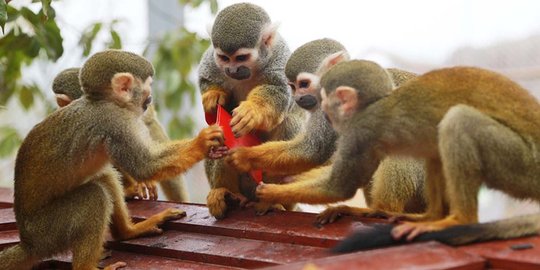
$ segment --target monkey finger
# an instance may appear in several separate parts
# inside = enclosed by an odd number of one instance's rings
[[[158,199],[158,194],[157,187],[155,182],[151,182],[147,184],[148,188],[149,199],[154,201]]]
[[[391,232],[392,236],[395,240],[399,240],[400,239],[404,236],[410,233],[415,228],[413,224],[408,223],[404,223],[393,228]]]
[[[236,136],[234,137],[239,137],[244,135],[251,131],[253,126],[253,122],[254,122],[252,118],[251,118],[244,120],[244,119],[232,128],[233,134]]]

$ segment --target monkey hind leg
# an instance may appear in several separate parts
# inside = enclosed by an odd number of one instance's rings
[[[18,270],[31,269],[33,265],[37,263],[39,259],[37,256],[31,254],[31,253],[22,242],[12,247],[6,249],[0,252],[0,261],[2,265],[2,269],[9,270]]]
[[[163,181],[159,182],[163,192],[164,193],[167,200],[177,202],[187,202],[188,198],[188,197],[182,176],[180,174],[179,176]]]
[[[70,249],[73,251],[73,261],[74,269],[89,268],[96,268],[102,254],[102,246],[104,242],[104,234],[109,224],[112,207],[110,194],[98,183],[92,181],[76,188],[63,196],[58,198],[31,214],[27,213],[18,215],[24,217],[17,224],[25,224],[20,228],[21,238],[21,248],[34,257],[39,259],[52,256]]]

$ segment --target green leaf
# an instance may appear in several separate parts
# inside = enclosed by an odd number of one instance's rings
[[[42,9],[45,20],[47,20],[51,17],[54,17],[54,11],[50,6],[52,0],[41,0],[42,5]]]
[[[6,23],[8,18],[7,11],[7,4],[5,0],[0,0],[0,27],[3,35],[4,31],[4,27]]]
[[[79,45],[83,45],[83,56],[87,56],[90,54],[92,47],[93,42],[101,28],[102,28],[102,23],[95,23],[84,32],[83,33],[79,41]]]
[[[109,48],[114,49],[120,49],[122,48],[122,44],[121,39],[119,35],[115,30],[111,30],[110,32],[111,36],[111,41],[108,45]]]
[[[32,107],[32,106],[34,103],[34,96],[32,92],[32,89],[26,86],[23,86],[20,91],[19,94],[19,100],[25,110],[27,110]]]
[[[8,156],[12,154],[19,146],[22,142],[21,136],[18,134],[17,130],[11,127],[1,127],[0,130],[0,158],[3,158]]]
[[[218,10],[218,4],[217,0],[210,0],[210,9],[212,14],[216,14]]]

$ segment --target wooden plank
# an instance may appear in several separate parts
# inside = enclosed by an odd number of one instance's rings
[[[481,256],[487,259],[491,268],[525,270],[540,269],[540,236],[535,236],[533,237],[529,237],[506,240],[488,242],[459,247],[459,250],[476,255]],[[531,247],[524,249],[516,249],[516,247]]]
[[[448,270],[446,269],[459,270],[478,270],[485,269],[485,260],[480,257],[453,248],[436,242],[427,242],[380,249],[341,255],[287,265],[265,268],[269,270],[289,270],[302,269],[307,270],[311,269],[324,270],[363,269],[391,269],[395,270],[404,269],[413,269],[418,270],[429,269]]]
[[[274,265],[291,263],[311,259],[319,258],[329,255],[326,249],[317,247],[303,246],[276,242],[272,242],[215,235],[203,234],[187,232],[171,231],[166,231],[161,235],[150,237],[145,237],[119,242],[109,242],[108,245],[111,249],[128,252],[159,256],[235,267],[248,268],[256,268]]]
[[[15,215],[12,208],[3,208],[5,209],[0,209],[0,231],[11,230],[15,230],[17,229],[16,224]]]
[[[169,207],[176,207],[186,211],[187,217],[166,223],[165,228],[184,231],[244,238],[276,242],[322,247],[328,248],[333,246],[355,229],[367,228],[367,224],[387,222],[381,219],[343,217],[335,223],[322,226],[318,226],[314,223],[316,215],[311,213],[293,212],[271,212],[263,216],[257,216],[252,209],[236,209],[229,212],[227,218],[218,221],[210,215],[206,206],[198,204],[179,204],[166,202],[130,201],[128,205],[131,215],[138,220],[144,219]]]
[[[0,208],[11,208],[13,204],[13,189],[5,188],[0,188]]]
[[[184,269],[200,270],[204,269],[213,270],[225,270],[242,269],[238,268],[210,264],[206,263],[183,260],[135,253],[123,252],[114,250],[108,252],[109,257],[106,258],[100,262],[99,266],[102,267],[121,261],[126,262],[127,266],[121,269],[132,270],[144,270],[148,269],[157,270]],[[33,268],[37,270],[46,269],[71,269],[71,254],[65,254],[41,263],[36,267]]]
[[[4,231],[0,231],[0,250],[2,250],[6,248],[14,245],[20,242],[20,240],[19,235],[17,230],[8,230]]]

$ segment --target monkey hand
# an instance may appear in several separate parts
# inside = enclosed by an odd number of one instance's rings
[[[281,201],[280,199],[283,193],[282,190],[283,186],[282,185],[272,184],[266,184],[262,183],[257,186],[256,191],[256,196],[261,202],[274,203]]]
[[[274,211],[286,211],[285,207],[281,204],[276,204],[261,202],[257,202],[253,204],[253,206],[255,210],[256,215],[260,216],[265,215],[269,212]]]
[[[232,192],[225,188],[218,188],[214,189],[211,189],[207,197],[207,206],[211,215],[218,219],[222,219],[226,216],[226,212],[229,206],[237,202],[238,202],[241,207],[243,207],[250,201],[246,197],[241,194],[232,193]]]
[[[258,98],[252,100],[248,99],[248,100],[241,102],[239,106],[234,109],[232,113],[232,118],[230,124],[233,132],[236,137],[239,137],[244,135],[255,129],[267,131],[271,130],[280,123],[281,123],[283,118],[282,114],[276,112],[274,108],[267,103],[257,102]]]
[[[221,147],[224,143],[224,136],[221,127],[214,125],[208,127],[201,130],[201,131],[195,139],[195,143],[198,147],[197,146],[197,150],[203,151],[205,156],[210,156],[212,148],[217,149],[215,148],[222,149]],[[223,153],[223,151],[217,151],[218,155]]]
[[[230,150],[226,159],[227,162],[238,170],[242,172],[246,172],[255,169],[259,169],[264,166],[265,162],[260,162],[260,156],[258,151],[253,151],[255,147],[237,147],[237,148]]]
[[[228,95],[225,91],[219,88],[214,88],[207,90],[202,96],[202,101],[204,112],[210,113],[212,112],[216,112],[218,104],[223,106],[227,103]]]
[[[125,198],[130,199],[134,199],[157,200],[158,197],[157,188],[157,187],[154,181],[149,181],[145,182],[137,182],[133,184],[131,184],[125,187],[124,191],[125,195]]]

